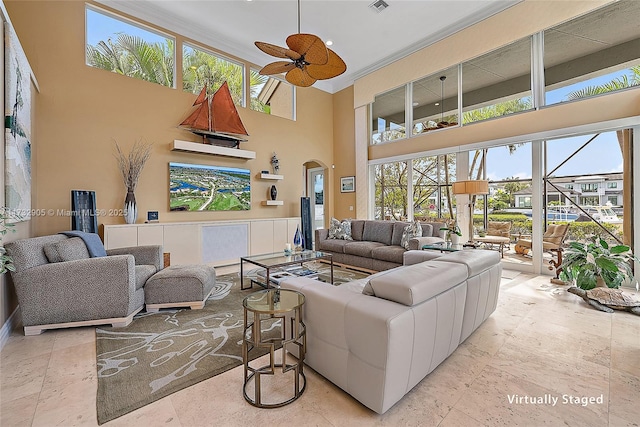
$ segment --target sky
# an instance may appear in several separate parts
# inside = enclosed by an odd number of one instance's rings
[[[86,13],[87,43],[95,46],[99,41],[107,39],[115,34],[120,32],[141,37],[145,40],[152,43],[160,42],[164,42],[166,38],[150,31],[146,31],[137,26],[126,23],[118,19],[115,19],[103,14],[87,8]]]
[[[556,176],[605,173],[610,172],[622,172],[622,157],[615,132],[606,132],[601,134],[566,163],[552,174]],[[531,178],[531,142],[518,146],[512,155],[506,146],[491,148],[487,156],[488,180],[500,180],[508,177]],[[591,138],[593,134],[547,141],[547,171],[550,172]]]

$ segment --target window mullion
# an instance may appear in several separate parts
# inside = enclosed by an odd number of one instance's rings
[[[463,77],[462,72],[462,63],[457,65],[458,71],[457,75],[458,95],[458,122],[460,126],[463,126],[463,104],[462,81]]]
[[[413,136],[413,86],[413,82],[411,82],[406,85],[405,98],[405,135],[407,139]]]
[[[531,52],[531,83],[533,107],[536,109],[545,106],[546,102],[545,97],[545,86],[544,63],[544,32],[540,32],[532,35]]]
[[[413,159],[407,160],[407,168],[408,166],[407,173],[407,218],[410,222],[414,220],[413,185]]]

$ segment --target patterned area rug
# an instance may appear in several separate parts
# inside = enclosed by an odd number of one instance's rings
[[[202,310],[180,309],[138,314],[132,324],[125,328],[100,327],[96,329],[98,390],[97,395],[97,423],[102,424],[180,390],[217,375],[242,364],[242,340],[243,318],[242,301],[247,295],[263,288],[257,286],[241,292],[238,273],[217,276],[215,289]],[[335,267],[334,272],[334,281],[336,285],[368,276],[366,274]],[[320,280],[329,281],[329,269],[325,264],[316,263],[310,267],[320,271]]]

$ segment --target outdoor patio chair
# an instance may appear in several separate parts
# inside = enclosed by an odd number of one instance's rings
[[[556,254],[556,259],[549,260],[549,264],[556,270],[556,275],[555,279],[559,279],[560,267],[562,263],[562,247],[570,225],[568,224],[561,224],[549,225],[543,236],[543,251]],[[515,248],[516,253],[526,255],[531,249],[532,245],[532,241],[528,239],[518,239]]]
[[[510,246],[510,240],[511,222],[505,221],[489,221],[488,224],[486,235],[481,237],[477,236],[474,236],[474,240],[482,244],[486,249],[497,249],[503,258],[505,246],[508,250]]]

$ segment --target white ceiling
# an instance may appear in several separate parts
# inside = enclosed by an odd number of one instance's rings
[[[355,79],[391,62],[522,1],[516,0],[385,0],[390,6],[379,14],[368,6],[373,0],[336,1],[301,0],[301,32],[315,34],[325,41],[330,39],[335,43],[331,47],[347,64],[347,72],[333,79],[317,82],[314,87],[333,93],[352,84]],[[103,4],[253,63],[261,67],[275,60],[255,47],[253,41],[261,41],[283,46],[287,36],[297,32],[297,0],[97,0]]]

